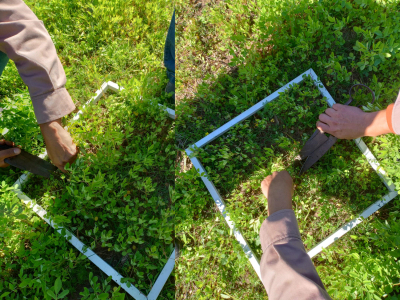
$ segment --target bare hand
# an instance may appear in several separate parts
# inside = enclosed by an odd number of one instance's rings
[[[1,150],[0,153],[0,168],[4,168],[9,166],[9,164],[8,164],[3,161],[7,158],[13,157],[21,153],[21,149],[20,149],[16,147],[15,146],[14,142],[7,141],[3,140],[0,140],[0,144],[4,145],[5,144],[9,146],[14,147],[6,150]]]
[[[78,149],[74,143],[69,133],[62,127],[61,123],[61,119],[43,124],[40,125],[41,131],[44,138],[47,150],[48,155],[54,165],[58,167],[61,171],[66,172],[64,168],[67,163],[71,164],[77,159],[78,153]]]
[[[264,195],[268,200],[268,215],[270,215],[277,211],[284,209],[292,209],[293,183],[293,181],[290,175],[287,171],[281,171],[279,172],[275,172],[271,175],[267,176],[261,183],[261,188]]]
[[[356,107],[339,104],[334,104],[332,108],[328,108],[325,112],[319,116],[319,120],[317,123],[317,128],[322,132],[326,132],[340,139],[355,139],[366,135],[365,131],[369,124],[369,117],[367,113]]]

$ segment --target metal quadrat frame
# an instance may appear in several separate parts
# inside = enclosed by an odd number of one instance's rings
[[[64,236],[77,250],[83,254],[93,263],[107,275],[112,277],[113,281],[119,285],[124,290],[136,300],[153,300],[157,299],[166,282],[173,270],[175,262],[175,249],[173,251],[164,267],[159,275],[150,292],[147,296],[138,290],[134,285],[130,283],[130,288],[126,283],[122,283],[123,276],[121,275],[112,267],[95,253],[68,230],[57,224],[49,217],[45,217],[47,211],[45,210],[22,192],[21,188],[23,184],[27,182],[31,174],[32,173],[25,173],[13,184],[17,187],[14,191],[22,202],[30,208],[41,218],[59,233],[62,235],[62,230],[64,229],[66,233]],[[87,102],[77,114],[73,117],[72,122],[73,122],[79,119],[83,109],[90,104],[96,104],[103,94],[109,89],[115,92],[125,89],[123,87],[119,87],[116,83],[110,81],[103,83],[100,89],[96,91],[96,95]],[[157,104],[160,106],[167,112],[170,118],[175,119],[175,111],[160,104]],[[43,159],[47,157],[47,151],[38,156]]]
[[[225,203],[212,181],[208,178],[207,173],[200,161],[194,155],[195,149],[202,148],[223,134],[236,125],[245,120],[263,108],[268,103],[278,98],[281,93],[290,88],[295,84],[301,83],[308,74],[311,77],[315,85],[326,100],[330,108],[336,103],[325,87],[319,80],[313,69],[309,69],[276,91],[253,106],[197,142],[189,147],[185,150],[191,161],[198,172],[222,215],[245,253],[258,276],[261,280],[260,266],[259,261],[254,254],[243,235],[230,218]],[[361,138],[353,140],[366,158],[371,166],[379,176],[389,191],[384,197],[371,205],[361,213],[354,219],[345,224],[332,234],[309,251],[308,255],[312,258],[337,240],[368,217],[378,210],[384,205],[396,197],[398,194],[393,183],[389,184],[390,180],[372,153]]]

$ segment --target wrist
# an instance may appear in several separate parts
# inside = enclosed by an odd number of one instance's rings
[[[366,113],[364,124],[365,129],[364,132],[364,136],[376,137],[377,136],[384,134],[391,133],[391,131],[388,124],[386,116],[386,110],[382,110],[376,112]]]
[[[276,212],[285,209],[292,209],[292,200],[291,196],[287,195],[282,195],[279,197],[274,197],[270,196],[268,199],[268,215],[271,215]]]
[[[364,116],[362,124],[362,128],[363,136],[373,136],[373,128],[371,125],[376,115],[376,112],[372,112],[370,113],[365,113]]]
[[[50,127],[56,125],[56,124],[61,125],[61,119],[62,118],[58,119],[48,122],[40,124],[38,125],[42,128],[43,127]]]
[[[61,119],[59,119],[45,123],[39,125],[42,132],[42,133],[47,132],[53,132],[57,131],[57,127],[58,129],[60,125],[61,127]]]

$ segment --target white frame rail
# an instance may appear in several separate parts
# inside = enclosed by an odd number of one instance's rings
[[[206,172],[202,164],[193,154],[195,149],[203,147],[223,134],[233,127],[251,116],[263,108],[268,103],[278,98],[279,94],[290,88],[295,84],[301,83],[306,75],[310,76],[330,107],[336,103],[311,68],[247,110],[186,149],[186,152],[207,188],[221,213],[249,260],[261,281],[260,267],[258,259],[255,256],[243,235],[236,227],[234,223],[230,218],[225,203],[213,183],[208,177]],[[356,218],[340,227],[338,230],[321,242],[307,253],[312,258],[360,223],[398,195],[395,189],[394,183],[390,184],[385,172],[380,166],[376,159],[361,138],[354,140],[357,145],[372,167],[380,177],[385,185],[388,189],[388,193],[381,199],[377,201],[361,213]]]
[[[136,300],[155,300],[159,295],[166,282],[173,270],[175,259],[175,249],[171,254],[167,262],[147,296],[141,292],[131,283],[129,288],[126,283],[121,283],[122,276],[88,247],[69,231],[53,222],[51,218],[45,217],[47,213],[42,207],[35,203],[21,191],[22,185],[27,182],[31,173],[24,173],[14,184],[15,189],[14,191],[22,202],[29,207],[41,218],[59,233],[62,234],[62,229],[64,229],[66,233],[64,236],[75,248],[83,254],[108,276],[111,276],[114,281],[124,290]],[[110,81],[103,83],[100,89],[96,91],[96,95],[88,101],[78,113],[73,117],[72,122],[73,122],[79,119],[83,109],[90,104],[96,104],[102,95],[109,89],[116,92],[124,89],[115,83]],[[159,104],[168,114],[170,118],[175,119],[175,111]],[[38,157],[44,158],[47,157],[47,151],[46,151]]]

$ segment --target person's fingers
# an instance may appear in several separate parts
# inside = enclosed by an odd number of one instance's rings
[[[290,174],[287,170],[282,170],[284,171],[280,171],[279,174],[287,180],[291,181],[292,182],[293,180]]]
[[[325,114],[320,114],[319,116],[319,120],[324,123],[328,125],[331,123],[332,123],[332,117],[329,116]]]
[[[69,163],[70,165],[74,163],[78,157],[79,151],[80,153],[79,146],[78,148],[75,144],[75,151],[73,152],[68,151],[67,153],[67,157],[64,157],[64,159],[62,163],[60,164],[56,164],[56,168],[57,167],[64,173],[68,173],[67,169],[66,171],[65,168],[66,164]],[[74,153],[76,154],[73,154]]]
[[[271,175],[270,175],[263,179],[262,183],[261,181],[261,186],[262,188],[266,188],[269,184],[270,179]]]
[[[326,108],[325,114],[329,116],[330,117],[334,117],[336,115],[337,111],[332,108],[328,108],[327,110]]]
[[[273,176],[276,172],[272,173],[274,174],[268,176],[265,178],[264,179],[261,183],[261,187],[262,191],[266,197],[268,192],[269,186],[273,178]]]
[[[72,157],[69,161],[70,164],[74,163],[77,159],[80,152],[80,150],[78,146],[76,146],[76,154],[72,156]]]
[[[66,174],[67,173],[68,173],[65,169],[64,167],[66,166],[60,166],[62,165],[58,166],[57,166],[60,171]]]
[[[0,159],[4,160],[4,159],[15,156],[21,153],[21,149],[17,148],[11,148],[9,149],[0,151]]]
[[[0,139],[0,144],[7,145],[11,147],[16,147],[14,142],[10,141],[7,141],[3,139],[1,141]],[[17,146],[20,147],[22,146]]]
[[[293,179],[287,171],[281,171],[279,172],[275,172],[265,178],[262,182],[261,186],[263,194],[267,198],[268,202],[268,216],[280,210],[285,209],[292,209],[293,183]]]
[[[3,161],[7,158],[13,157],[21,153],[21,149],[17,148],[13,148],[9,149],[0,151],[0,166],[1,168],[8,167],[9,165]]]
[[[261,183],[261,188],[264,194],[267,196],[270,186],[274,181],[276,186],[277,183],[283,183],[291,188],[292,191],[293,187],[293,180],[291,176],[288,171],[284,170],[282,171],[276,171],[274,172],[270,175],[265,178]]]
[[[69,157],[65,160],[64,167],[67,163],[71,164],[75,162],[78,156],[79,152],[79,147],[78,147],[73,143],[74,150],[72,151],[67,151],[69,152],[68,155]]]
[[[0,144],[4,144],[3,145],[5,144],[9,146],[14,147],[15,143],[10,141],[7,141],[3,139],[1,141],[0,139]]]
[[[346,105],[338,104],[340,103],[336,103],[332,106],[332,110],[333,108],[335,111],[339,111]]]
[[[278,171],[278,175],[280,179],[280,180],[285,181],[285,183],[289,188],[290,186],[291,193],[293,196],[293,179],[288,171],[284,170],[279,172]]]
[[[316,124],[316,126],[321,132],[322,133],[326,132],[329,133],[330,129],[329,125],[328,125],[325,123],[318,121]]]

